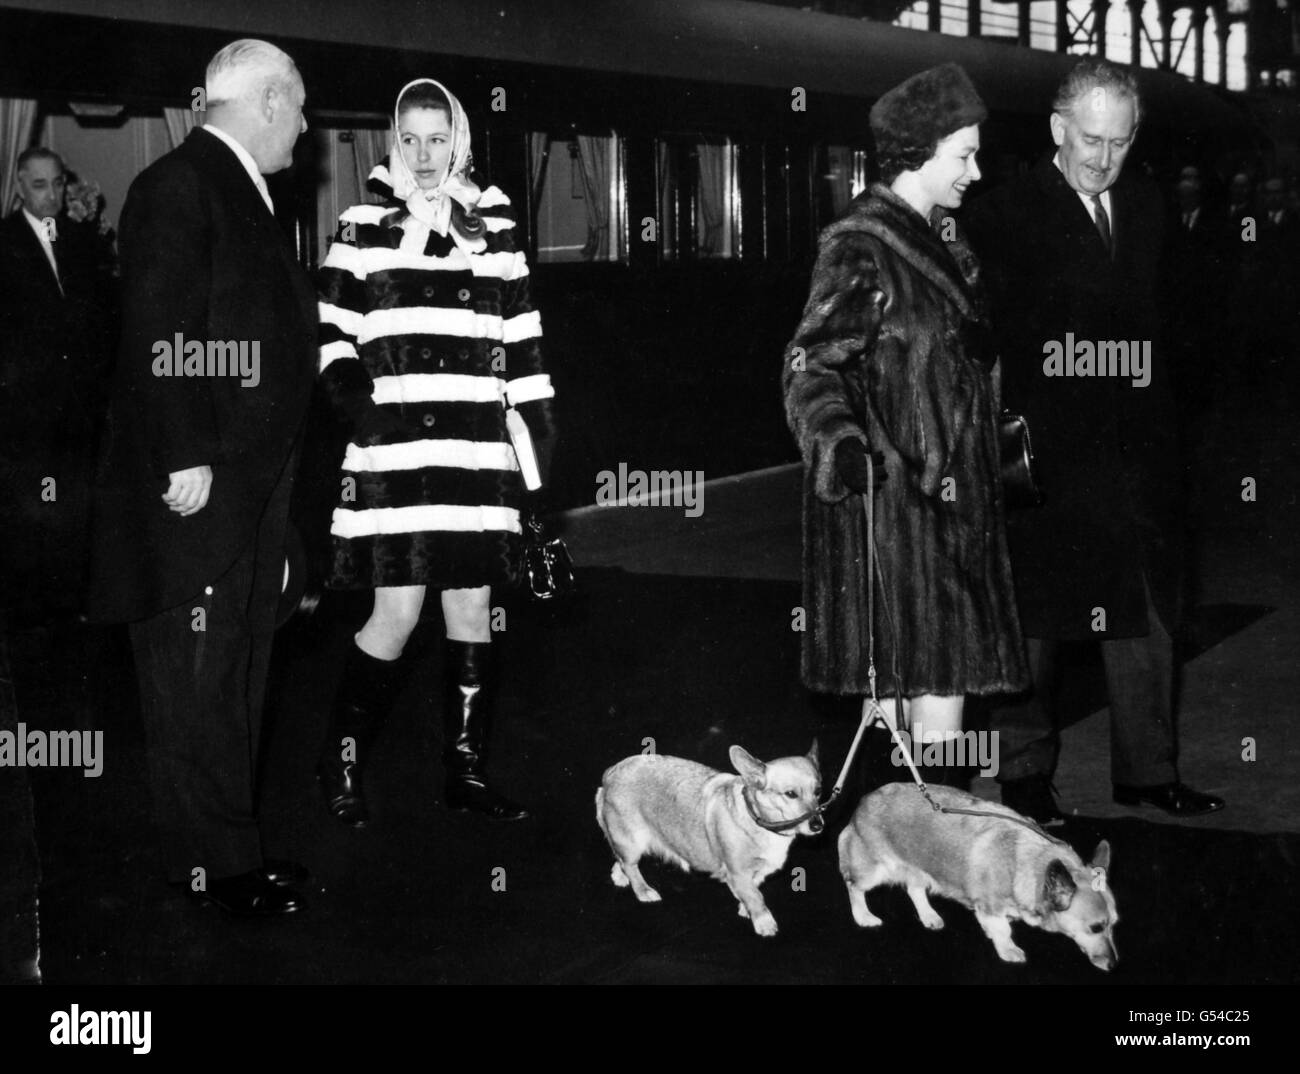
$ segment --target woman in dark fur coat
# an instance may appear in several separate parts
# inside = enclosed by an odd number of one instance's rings
[[[489,786],[484,767],[493,684],[489,623],[491,587],[512,585],[520,569],[523,483],[506,425],[506,407],[515,406],[529,428],[545,470],[553,389],[540,359],[540,320],[530,304],[527,263],[514,244],[511,202],[495,186],[481,190],[471,179],[470,127],[462,105],[442,84],[423,78],[404,86],[395,107],[393,152],[370,176],[370,188],[383,196],[384,204],[348,208],[320,272],[321,376],[327,393],[351,428],[331,530],[335,549],[331,587],[374,589],[374,611],[350,647],[317,773],[332,814],[356,827],[368,820],[360,779],[380,726],[404,681],[398,664],[430,588],[439,592],[447,637],[443,657],[445,802],[452,809],[478,811],[498,820],[522,819],[527,811]]]
[[[785,354],[783,385],[787,418],[805,462],[803,575],[808,619],[802,654],[802,680],[813,691],[841,695],[869,694],[866,524],[863,493],[874,478],[876,547],[882,580],[876,585],[875,658],[881,696],[896,694],[892,668],[897,661],[905,721],[927,739],[950,739],[961,730],[965,696],[1014,693],[1029,686],[1005,540],[991,357],[981,347],[983,314],[976,261],[947,210],[958,208],[968,185],[979,178],[976,155],[985,108],[962,68],[949,64],[916,75],[882,97],[870,112],[882,180],[857,197],[843,217],[824,231],[804,316]],[[963,773],[938,770],[929,777],[963,783]],[[891,695],[881,704],[890,720],[897,718]]]

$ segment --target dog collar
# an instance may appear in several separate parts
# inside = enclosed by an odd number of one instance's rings
[[[761,815],[751,797],[749,788],[746,784],[742,790],[742,796],[752,819],[761,827],[776,834],[794,838],[790,830],[822,812],[822,806],[788,821],[776,822],[768,820]]]

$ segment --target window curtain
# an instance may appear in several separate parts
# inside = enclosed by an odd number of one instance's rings
[[[701,256],[719,256],[728,253],[723,247],[723,231],[727,201],[725,156],[729,148],[726,144],[719,145],[703,143],[697,145],[699,181],[698,188],[701,231],[697,239],[697,249]]]
[[[868,154],[863,150],[854,150],[853,155],[853,173],[851,195],[855,197],[866,189],[869,184],[868,163]]]
[[[541,132],[534,132],[529,135],[530,192],[532,215],[535,220],[540,207],[541,194],[545,186],[547,167],[552,140],[549,134]]]
[[[588,239],[582,250],[583,260],[607,260],[609,256],[609,222],[611,206],[610,187],[610,149],[613,139],[602,136],[577,136],[578,162],[585,194],[585,200],[588,222]]]
[[[163,116],[171,148],[176,149],[185,139],[191,130],[200,125],[199,120],[200,114],[190,108],[172,108],[164,107]]]
[[[658,225],[661,254],[667,258],[674,257],[676,250],[676,220],[674,160],[673,150],[669,143],[661,140],[656,143],[656,156],[657,168],[656,172],[659,216]]]
[[[392,133],[386,129],[358,129],[352,131],[351,141],[355,179],[360,201],[376,203],[380,200],[378,196],[367,191],[367,180],[372,169],[387,157],[391,151]]]
[[[35,129],[38,105],[35,99],[0,98],[0,215],[7,215],[14,205],[17,195],[16,165],[18,156],[29,146]]]

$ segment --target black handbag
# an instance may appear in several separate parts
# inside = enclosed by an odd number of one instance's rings
[[[574,568],[570,555],[562,539],[558,537],[547,537],[544,525],[531,511],[525,511],[523,528],[524,550],[524,570],[530,595],[534,600],[545,601],[569,595],[575,588]]]
[[[1001,475],[1006,505],[1010,509],[1038,507],[1044,503],[1044,496],[1037,482],[1034,471],[1034,459],[1027,421],[1023,416],[1004,410],[999,417],[999,440]]]

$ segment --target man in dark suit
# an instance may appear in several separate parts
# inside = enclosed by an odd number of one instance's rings
[[[1057,653],[1061,640],[1099,639],[1111,706],[1111,773],[1115,800],[1125,804],[1150,803],[1178,816],[1221,809],[1223,800],[1192,790],[1178,779],[1172,706],[1174,667],[1171,634],[1177,622],[1181,576],[1181,480],[1170,356],[1160,343],[1157,285],[1164,211],[1155,186],[1123,165],[1137,131],[1141,111],[1136,82],[1127,69],[1089,58],[1074,66],[1058,94],[1049,123],[1058,152],[972,207],[968,224],[989,280],[1002,366],[1003,406],[1026,416],[1047,501],[1042,507],[1013,512],[1007,521],[1011,558],[1035,688],[1027,702],[995,711],[992,727],[999,732],[1003,803],[1046,824],[1062,820],[1049,786],[1060,743],[1051,711]]]
[[[1252,188],[1250,178],[1245,172],[1237,172],[1230,180],[1225,218],[1228,227],[1239,236],[1246,218],[1254,215]]]
[[[40,147],[25,150],[18,159],[17,176],[21,206],[0,222],[0,430],[0,490],[7,512],[0,533],[0,556],[5,576],[0,605],[19,612],[20,619],[49,625],[81,609],[89,530],[89,495],[110,343],[110,281],[102,271],[95,231],[69,219],[64,210],[65,169],[59,155]]]
[[[244,40],[220,50],[207,68],[207,124],[134,180],[120,223],[124,323],[98,491],[90,604],[97,619],[128,622],[137,665],[152,787],[170,881],[236,915],[259,916],[297,911],[303,901],[288,885],[306,878],[300,867],[263,858],[256,815],[255,777],[266,676],[283,569],[288,505],[315,365],[316,303],[310,280],[297,264],[275,219],[263,175],[290,167],[295,140],[305,128],[303,83],[290,57],[265,42]]]
[[[1288,345],[1297,310],[1297,256],[1300,245],[1300,222],[1288,204],[1285,183],[1281,178],[1274,177],[1265,181],[1262,188],[1258,221],[1257,255],[1259,264],[1259,315],[1270,331],[1266,333],[1271,352],[1268,357],[1284,356],[1289,363]]]

